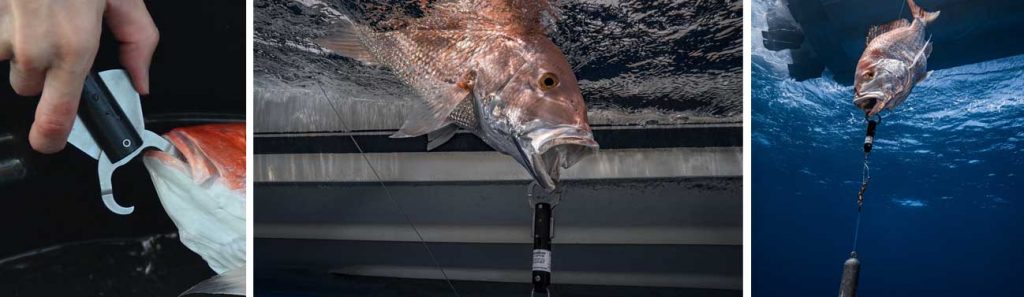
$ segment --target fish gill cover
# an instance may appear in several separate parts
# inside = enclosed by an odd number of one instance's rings
[[[679,124],[694,123],[735,123],[740,121],[742,109],[742,1],[589,1],[556,1],[557,18],[548,18],[548,35],[567,57],[578,79],[593,125]],[[416,97],[415,92],[384,67],[364,65],[360,62],[328,53],[314,42],[327,34],[336,22],[348,19],[378,30],[387,30],[393,19],[423,17],[422,1],[374,1],[256,0],[254,21],[255,83],[255,132],[287,132],[336,131],[343,126],[356,130],[396,129]],[[320,86],[348,120],[343,125],[324,100]],[[427,1],[429,6],[442,1]]]
[[[865,296],[1018,296],[1024,293],[1017,271],[1024,258],[1019,252],[1024,246],[1020,231],[1024,226],[1019,198],[1024,156],[1024,72],[1024,56],[1016,56],[934,71],[930,78],[920,83],[899,110],[883,113],[870,159],[871,181],[865,200],[858,252],[862,264],[859,293]],[[797,83],[787,75],[788,51],[775,52],[764,49],[760,32],[766,28],[765,12],[778,1],[755,0],[752,9],[752,189],[753,291],[756,296],[809,296],[834,295],[838,289],[842,265],[852,247],[856,208],[856,195],[861,182],[865,123],[862,112],[851,103],[854,87],[837,84],[830,75]]]

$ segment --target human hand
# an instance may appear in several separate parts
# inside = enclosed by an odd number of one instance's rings
[[[23,96],[41,96],[29,135],[29,141],[33,149],[42,153],[56,153],[64,148],[76,115],[84,81],[91,68],[97,52],[104,19],[120,46],[120,62],[127,71],[138,93],[149,94],[149,68],[152,56],[159,39],[159,33],[142,0],[0,0],[0,61],[11,60],[10,83],[16,93]]]

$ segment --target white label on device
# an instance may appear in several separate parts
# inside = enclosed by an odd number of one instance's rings
[[[533,252],[533,260],[532,271],[538,271],[551,272],[551,250],[535,249]]]

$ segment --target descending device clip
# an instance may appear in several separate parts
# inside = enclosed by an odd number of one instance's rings
[[[118,204],[113,195],[112,176],[116,169],[132,160],[147,148],[153,148],[164,151],[170,151],[173,147],[166,139],[150,131],[145,130],[139,95],[134,89],[125,71],[121,70],[110,70],[96,74],[90,73],[85,80],[79,108],[68,142],[98,161],[97,171],[103,204],[112,212],[123,215],[132,214],[134,206],[126,207]]]
[[[533,215],[532,226],[533,245],[531,282],[533,286],[531,296],[538,294],[551,295],[548,288],[551,282],[551,265],[552,259],[551,244],[554,234],[553,209],[560,202],[562,194],[561,190],[547,191],[535,181],[528,186],[528,200],[534,211]]]

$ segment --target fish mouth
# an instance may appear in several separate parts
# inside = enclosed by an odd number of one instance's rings
[[[517,144],[523,157],[524,165],[529,170],[532,177],[547,191],[552,191],[556,189],[561,169],[568,169],[586,157],[594,154],[599,150],[599,145],[593,138],[591,131],[571,126],[563,126],[563,127],[535,129],[525,134]]]
[[[878,113],[885,107],[885,103],[884,96],[880,94],[874,93],[870,93],[855,98],[853,102],[855,106],[864,111],[868,116],[872,116]]]

